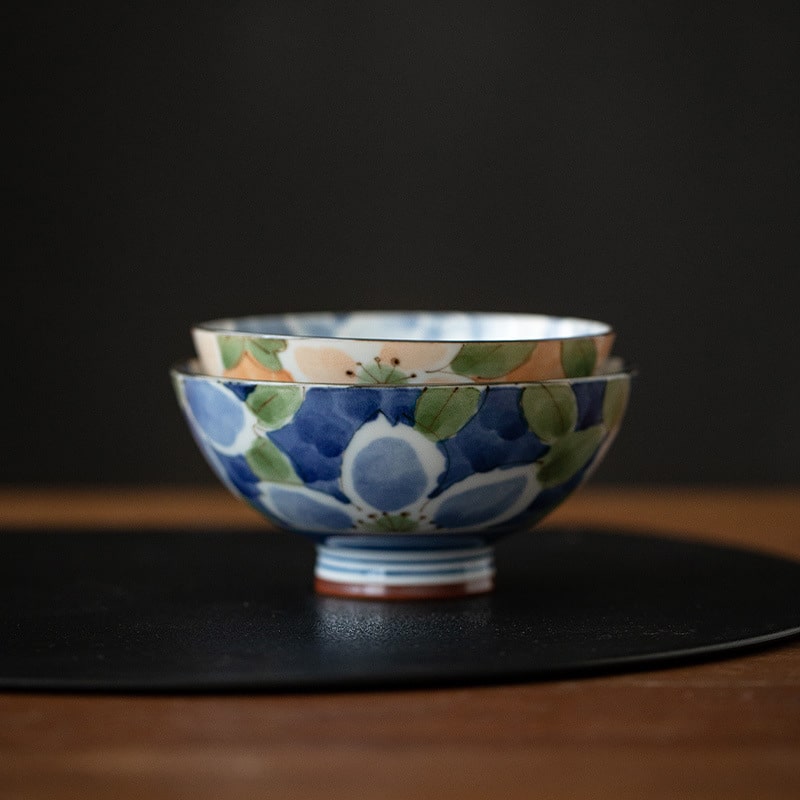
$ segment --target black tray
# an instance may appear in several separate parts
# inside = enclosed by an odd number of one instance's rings
[[[0,534],[0,688],[25,690],[152,691],[292,691],[494,683],[597,674],[708,658],[776,643],[800,633],[800,564],[756,553],[676,539],[611,532],[547,529],[506,538],[497,547],[498,586],[493,595],[452,600],[405,602],[336,599],[317,596],[312,591],[313,546],[298,536],[261,532],[7,532]]]

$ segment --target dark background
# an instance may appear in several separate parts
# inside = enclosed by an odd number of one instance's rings
[[[8,483],[212,482],[179,414],[166,373],[170,364],[191,353],[191,322],[220,316],[307,309],[418,308],[532,311],[606,319],[618,329],[617,351],[640,369],[626,426],[596,478],[597,482],[766,483],[799,481],[797,299],[798,207],[798,62],[799,4],[376,2],[261,2],[16,5],[6,17],[5,128],[7,268],[3,448],[1,480]]]

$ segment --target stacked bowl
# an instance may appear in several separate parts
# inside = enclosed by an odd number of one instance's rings
[[[191,330],[198,357],[172,369],[173,384],[191,432],[208,463],[224,484],[276,526],[311,538],[318,546],[314,582],[317,592],[335,596],[393,599],[419,599],[461,596],[492,591],[495,578],[493,547],[499,536],[526,531],[565,499],[596,468],[618,431],[627,405],[631,376],[611,354],[615,333],[608,324],[589,320],[532,314],[419,312],[308,313],[244,317],[197,324]]]

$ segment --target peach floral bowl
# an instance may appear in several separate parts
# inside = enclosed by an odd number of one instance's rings
[[[613,347],[615,333],[607,323],[579,318],[515,313],[422,311],[399,312],[360,311],[344,313],[315,312],[231,318],[196,324],[191,331],[202,371],[210,375],[242,379],[305,383],[348,384],[426,384],[501,383],[587,377],[601,373]]]

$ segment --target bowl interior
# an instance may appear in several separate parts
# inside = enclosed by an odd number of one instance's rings
[[[316,312],[276,315],[263,315],[223,319],[197,324],[194,329],[238,334],[291,337],[340,338],[397,341],[523,341],[595,336],[612,333],[610,326],[602,322],[578,318],[531,314],[476,312],[395,311],[391,312],[363,311],[346,313],[330,313]]]

